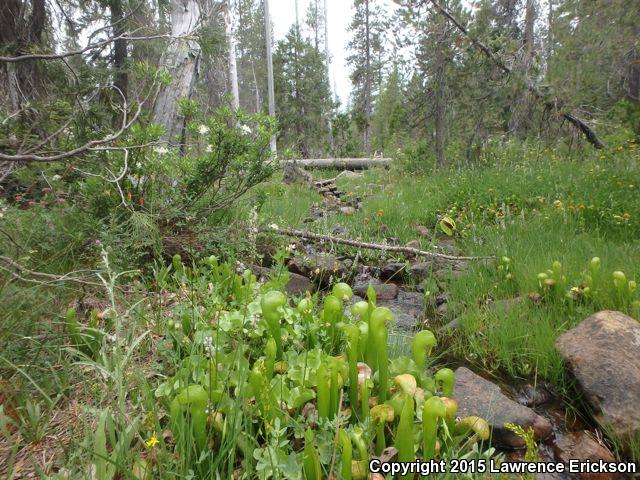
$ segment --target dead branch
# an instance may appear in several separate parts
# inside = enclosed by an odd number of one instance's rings
[[[492,52],[490,48],[469,33],[467,29],[444,7],[434,0],[427,0],[445,17],[475,46],[507,75],[512,75],[512,69],[508,66],[497,56]],[[570,123],[580,130],[592,146],[597,149],[604,148],[604,144],[599,138],[596,133],[587,123],[571,112],[564,112],[560,111],[559,114]],[[549,100],[529,78],[524,77],[524,82],[527,88],[536,99],[544,103],[545,107],[553,111],[558,111],[560,107],[558,99]]]
[[[33,271],[19,264],[9,257],[4,256],[0,256],[0,261],[6,265],[0,265],[0,270],[7,272],[12,276],[18,280],[43,285],[48,285],[53,283],[69,281],[86,285],[97,286],[101,286],[101,284],[97,282],[92,282],[83,278],[72,276],[75,274],[81,273],[83,271],[70,272],[66,274],[62,275],[51,274],[42,272]],[[28,278],[23,275],[28,275],[36,278]]]
[[[297,230],[283,229],[270,227],[268,228],[263,228],[262,231],[267,231],[287,236],[294,237],[317,242],[326,242],[347,245],[360,248],[398,253],[403,253],[418,256],[437,258],[445,260],[458,261],[493,260],[495,256],[457,256],[427,251],[409,247],[380,244],[366,242],[326,235],[317,234],[312,232]]]
[[[61,60],[69,57],[81,55],[89,51],[104,48],[109,44],[119,40],[124,40],[129,42],[146,41],[156,39],[179,39],[192,38],[193,34],[174,36],[170,34],[163,34],[144,36],[130,36],[126,33],[118,36],[114,36],[98,42],[89,44],[83,48],[58,54],[27,54],[15,56],[0,56],[0,62],[13,63],[32,60]]]
[[[117,90],[123,102],[122,108],[123,116],[120,127],[117,131],[102,138],[89,141],[82,145],[71,150],[52,155],[41,155],[33,153],[19,153],[10,155],[0,152],[0,161],[9,162],[51,162],[64,160],[87,153],[88,152],[105,150],[108,145],[122,136],[138,119],[143,112],[143,108],[150,99],[155,99],[158,89],[152,86],[149,93],[145,98],[138,102],[135,110],[131,116],[128,115],[129,106],[127,101],[123,94],[114,86],[109,87]],[[48,138],[55,138],[59,132],[55,132]],[[125,147],[121,146],[116,148],[121,150]]]

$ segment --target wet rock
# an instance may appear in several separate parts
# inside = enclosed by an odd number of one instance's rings
[[[303,255],[297,256],[290,260],[287,266],[290,272],[298,274],[309,278],[318,279],[323,283],[328,282],[331,276],[333,279],[345,277],[348,273],[348,269],[344,264],[335,257],[331,255],[322,253],[314,253],[307,255]]]
[[[340,207],[340,212],[347,216],[352,216],[355,214],[356,210],[354,207],[350,206]]]
[[[426,261],[424,262],[419,262],[411,265],[410,270],[411,275],[417,280],[422,280],[432,275],[434,268],[434,262],[430,261]]]
[[[289,275],[289,280],[286,286],[286,290],[289,295],[296,296],[304,295],[308,291],[312,293],[315,289],[310,279],[302,275],[290,272]],[[274,272],[272,269],[256,265],[250,265],[249,268],[254,274],[258,278],[262,280],[266,280],[272,276]]]
[[[377,306],[383,306],[389,308],[394,315],[393,330],[398,333],[407,333],[415,331],[422,322],[424,315],[424,296],[418,292],[412,292],[399,289],[397,298],[390,300],[382,300],[378,299]],[[364,299],[356,294],[351,298],[351,304]]]
[[[504,423],[513,423],[526,428],[532,426],[537,438],[542,439],[549,437],[552,432],[552,426],[548,420],[538,415],[531,409],[517,403],[505,396],[497,385],[477,375],[465,367],[460,367],[455,371],[456,380],[454,398],[459,404],[458,415],[462,417],[474,415],[484,418],[489,424],[492,429],[492,442],[498,446],[514,448],[525,448],[525,442],[504,427]]]
[[[567,363],[589,403],[598,412],[596,416],[599,421],[611,427],[617,435],[623,438],[640,433],[640,356],[640,323],[633,319],[619,312],[609,311],[601,311],[589,317],[579,325],[560,336],[556,342],[556,347]]]
[[[406,332],[415,330],[422,322],[424,315],[424,296],[418,292],[412,292],[400,290],[396,299],[391,301],[383,302],[383,305],[387,307],[393,312],[395,317],[394,324],[395,331],[402,331]]]
[[[407,264],[398,262],[393,263],[389,263],[383,266],[380,270],[380,280],[387,280],[392,279],[396,280],[399,279],[403,275],[407,268]]]
[[[296,296],[301,296],[305,295],[307,291],[312,293],[315,289],[310,279],[302,275],[294,273],[289,273],[289,280],[286,286],[286,290],[289,295]]]
[[[516,401],[521,404],[528,407],[533,407],[550,402],[554,398],[548,389],[541,385],[533,385],[527,384],[519,389],[516,395]]]
[[[601,460],[605,462],[615,462],[615,458],[611,451],[605,446],[596,440],[592,435],[585,431],[580,431],[559,435],[556,437],[553,443],[554,452],[558,461],[568,464],[571,459],[585,461],[589,460],[593,462],[597,462]],[[600,474],[577,474],[578,478],[593,480],[612,480],[620,477],[619,475],[606,473]]]
[[[430,231],[426,227],[422,225],[418,225],[415,230],[420,237],[429,237],[430,235]]]
[[[353,292],[357,295],[365,298],[369,285],[372,285],[376,292],[377,300],[380,301],[392,300],[397,298],[399,290],[398,286],[394,284],[372,282],[362,283],[356,284],[353,288]]]

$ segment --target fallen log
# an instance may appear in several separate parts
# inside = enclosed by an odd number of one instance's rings
[[[262,228],[261,231],[266,231],[286,236],[294,237],[317,242],[327,242],[352,246],[360,248],[398,253],[404,253],[416,256],[422,256],[454,261],[494,260],[495,256],[458,256],[426,251],[411,247],[380,244],[366,242],[326,235],[318,234],[308,231],[294,230],[271,227]]]
[[[304,168],[333,168],[345,170],[357,170],[380,166],[389,167],[394,160],[390,158],[375,158],[337,158],[315,159],[301,159],[281,161],[281,165],[290,164],[294,164]]]

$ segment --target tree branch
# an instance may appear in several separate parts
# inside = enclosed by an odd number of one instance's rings
[[[94,43],[89,44],[81,49],[71,51],[58,54],[27,54],[15,56],[0,56],[0,62],[13,63],[32,60],[59,60],[74,56],[81,55],[89,51],[106,47],[109,44],[119,40],[124,40],[129,42],[153,40],[154,39],[188,39],[193,38],[193,31],[188,34],[179,36],[173,36],[170,34],[163,34],[144,36],[130,36],[126,34],[110,37],[104,40]]]
[[[487,260],[494,260],[495,256],[457,256],[427,251],[409,247],[379,244],[348,239],[332,236],[318,234],[306,231],[275,228],[262,228],[261,231],[266,231],[282,235],[304,239],[317,242],[327,242],[352,246],[361,248],[399,253],[404,253],[419,256],[437,258],[445,260],[456,261]]]

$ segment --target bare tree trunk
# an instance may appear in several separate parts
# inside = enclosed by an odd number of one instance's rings
[[[330,90],[331,90],[330,75],[330,59],[329,40],[328,17],[327,0],[324,0],[324,22],[325,36],[324,40],[326,69],[327,80],[329,83]],[[334,147],[334,142],[332,126],[332,118],[333,112],[330,110],[327,114],[327,121],[328,125],[330,149],[333,153]]]
[[[370,122],[371,112],[371,91],[372,87],[371,70],[370,32],[369,5],[369,0],[365,0],[365,51],[365,63],[366,67],[364,93],[364,122],[365,122],[363,135],[364,147],[366,156],[370,156],[371,150],[370,142],[371,128]]]
[[[435,112],[435,139],[438,164],[442,167],[448,166],[448,162],[445,151],[446,133],[446,72],[444,59],[441,54],[438,54],[438,65],[436,74],[437,78],[436,80],[437,84]]]
[[[184,98],[190,98],[197,77],[200,54],[200,48],[198,42],[190,39],[174,39],[165,53],[163,60],[163,64],[172,77],[172,82],[160,91],[155,103],[153,113],[154,121],[167,128],[163,139],[184,141],[185,119],[179,114],[179,101]],[[201,14],[197,0],[171,0],[171,30],[172,36],[183,36],[192,33],[196,28]]]
[[[268,100],[269,114],[271,117],[275,117],[275,105],[274,82],[272,52],[272,38],[271,23],[269,7],[269,0],[264,0],[265,30],[267,64],[268,80]],[[276,135],[272,135],[270,141],[271,152],[274,157],[277,155]]]
[[[238,78],[236,54],[236,44],[235,35],[233,29],[232,9],[231,0],[225,0],[223,8],[223,12],[228,49],[228,76],[232,98],[232,106],[234,110],[238,110],[240,105]]]
[[[255,113],[259,113],[261,111],[262,107],[262,100],[260,95],[260,91],[256,74],[255,67],[252,59],[251,64],[252,72],[254,84],[256,105],[255,109]]]
[[[553,51],[553,45],[554,41],[553,32],[553,0],[548,0],[547,23],[547,38],[545,51],[546,55],[546,61],[548,65],[548,63]]]

